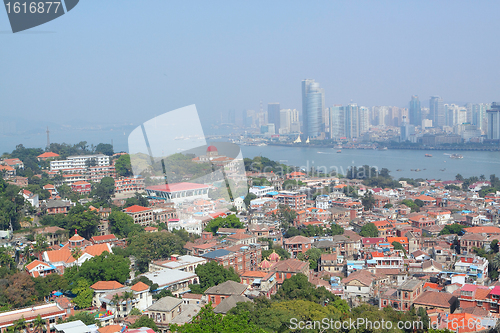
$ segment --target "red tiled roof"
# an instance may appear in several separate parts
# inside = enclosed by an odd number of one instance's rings
[[[48,258],[48,261],[52,263],[61,262],[70,263],[75,261],[69,248],[68,247],[64,247],[58,250],[48,251],[47,250],[46,254]]]
[[[89,254],[93,256],[98,256],[102,254],[104,252],[111,252],[112,251],[110,246],[109,243],[105,243],[103,244],[99,244],[88,246],[85,248],[84,252]]]
[[[61,155],[51,152],[46,152],[42,154],[37,156],[37,158],[47,158],[54,157],[58,157]]]
[[[116,239],[116,236],[113,234],[108,234],[110,235],[106,235],[94,236],[90,239],[95,242],[100,241],[112,240]]]
[[[34,260],[34,261],[27,265],[26,268],[30,271],[39,265],[42,265],[46,267],[51,267],[48,264],[39,260]]]
[[[116,281],[98,281],[89,287],[95,290],[112,290],[122,288],[123,286],[122,284]]]
[[[137,205],[134,205],[124,209],[126,213],[135,213],[150,210],[150,208],[145,207]]]
[[[140,281],[134,285],[130,288],[134,291],[138,292],[148,290],[150,287],[144,283]]]
[[[183,183],[179,183],[160,185],[155,185],[147,187],[146,189],[151,190],[163,191],[168,192],[173,192],[191,190],[198,189],[207,188],[211,187],[209,185],[193,183],[181,182]]]
[[[86,239],[81,236],[77,234],[74,235],[68,240],[73,241],[80,241]]]

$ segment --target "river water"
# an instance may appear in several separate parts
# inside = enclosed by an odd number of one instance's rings
[[[244,157],[252,158],[256,156],[261,156],[290,165],[303,167],[305,169],[315,166],[318,170],[335,170],[342,174],[346,175],[346,170],[352,166],[368,165],[372,167],[389,169],[391,176],[398,178],[402,177],[444,180],[453,180],[458,173],[465,177],[485,175],[488,180],[491,174],[500,175],[500,152],[482,151],[456,151],[395,150],[342,149],[340,154],[335,148],[315,148],[272,146],[242,146],[241,149]],[[463,155],[463,159],[453,159],[449,156],[454,153]],[[433,157],[425,157],[425,154],[431,154]],[[420,169],[420,171],[410,171],[412,170]]]

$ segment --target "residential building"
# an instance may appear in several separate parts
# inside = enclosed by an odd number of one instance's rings
[[[68,213],[71,206],[71,202],[59,200],[48,200],[46,204],[46,208],[48,216],[49,215],[60,214],[64,214],[66,215]]]
[[[279,285],[283,284],[284,280],[288,279],[297,274],[301,273],[307,276],[309,271],[309,263],[294,259],[285,259],[287,260],[282,260],[275,263],[271,265],[271,266],[268,270],[272,272],[276,273],[276,278],[278,286]]]
[[[56,303],[50,303],[46,304],[13,310],[0,313],[0,332],[6,332],[9,327],[12,327],[14,322],[19,320],[24,319],[28,326],[39,316],[45,321],[46,325],[45,330],[48,332],[54,333],[56,322],[59,318],[63,320],[72,315],[72,311],[64,308],[60,305]]]
[[[162,185],[156,185],[147,187],[146,190],[147,194],[150,199],[154,199],[163,200],[167,202],[172,202],[176,204],[180,204],[187,201],[193,201],[197,199],[209,200],[208,194],[210,187],[209,185],[190,183],[185,182],[183,183],[177,183]]]
[[[280,105],[279,103],[268,103],[268,124],[274,124],[276,133],[279,133],[279,129],[281,128]]]
[[[285,205],[289,207],[294,210],[301,210],[305,209],[306,199],[306,194],[302,194],[298,192],[286,191],[281,191],[276,197],[280,205]]]
[[[159,332],[164,333],[169,332],[168,328],[173,319],[180,315],[182,311],[183,304],[183,300],[175,297],[166,296],[160,299],[150,306],[149,306],[145,312],[145,314],[149,316],[149,318],[153,319],[159,330]]]
[[[283,244],[283,248],[290,253],[292,258],[297,258],[298,253],[306,253],[310,248],[311,250],[313,241],[310,238],[302,236],[298,235],[300,236],[295,236],[284,240]]]
[[[115,180],[115,194],[141,192],[145,190],[145,187],[144,178],[140,177],[119,177],[119,178]]]
[[[138,205],[134,205],[123,209],[123,210],[126,214],[133,218],[135,224],[139,224],[142,226],[148,226],[155,221],[154,218],[153,213],[153,209],[148,207],[143,207]]]
[[[203,258],[187,255],[181,255],[183,256],[175,255],[171,255],[171,258],[167,260],[160,260],[152,261],[149,265],[149,272],[153,272],[162,270],[166,268],[171,269],[175,269],[187,272],[194,272],[197,266],[207,263],[207,260]]]
[[[75,192],[81,195],[89,194],[91,191],[91,184],[85,181],[77,181],[73,183],[70,186],[73,192]]]
[[[89,167],[93,164],[96,166],[105,166],[109,165],[109,156],[101,154],[95,155],[86,155],[70,156],[65,160],[54,160],[50,162],[50,170],[53,171],[64,169],[79,168],[84,168]]]
[[[199,283],[198,276],[193,272],[186,272],[179,270],[167,268],[159,271],[145,273],[141,275],[146,277],[154,283],[158,284],[158,290],[166,289],[171,291],[175,296],[181,295],[189,291],[189,284],[195,284]]]
[[[424,282],[420,280],[414,279],[410,279],[405,282],[400,286],[396,289],[390,288],[385,292],[380,295],[379,306],[380,308],[391,307],[396,310],[401,311],[408,311],[412,306],[414,301],[422,294],[423,290]]]
[[[243,284],[230,280],[215,286],[209,288],[204,292],[207,297],[208,301],[212,303],[212,306],[217,306],[225,299],[229,297],[234,295],[238,296],[242,296],[247,289],[248,285]]]

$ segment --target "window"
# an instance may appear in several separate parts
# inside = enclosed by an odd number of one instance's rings
[[[166,315],[167,314],[163,313],[163,321],[166,321]]]
[[[483,304],[483,302],[481,301],[477,301],[477,306],[482,306]]]
[[[140,294],[140,299],[144,298],[143,297],[143,293]]]
[[[358,287],[358,290],[361,291],[361,287]]]

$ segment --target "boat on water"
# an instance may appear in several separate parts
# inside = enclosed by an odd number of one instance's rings
[[[341,153],[341,150],[337,150],[337,153]]]
[[[430,154],[425,154],[425,157],[432,157],[432,155]]]
[[[459,154],[452,154],[451,153],[450,158],[455,159],[462,159],[463,157],[463,155]]]
[[[398,169],[395,171],[402,171],[402,169]]]
[[[386,147],[379,147],[378,150],[388,150],[388,148]]]

